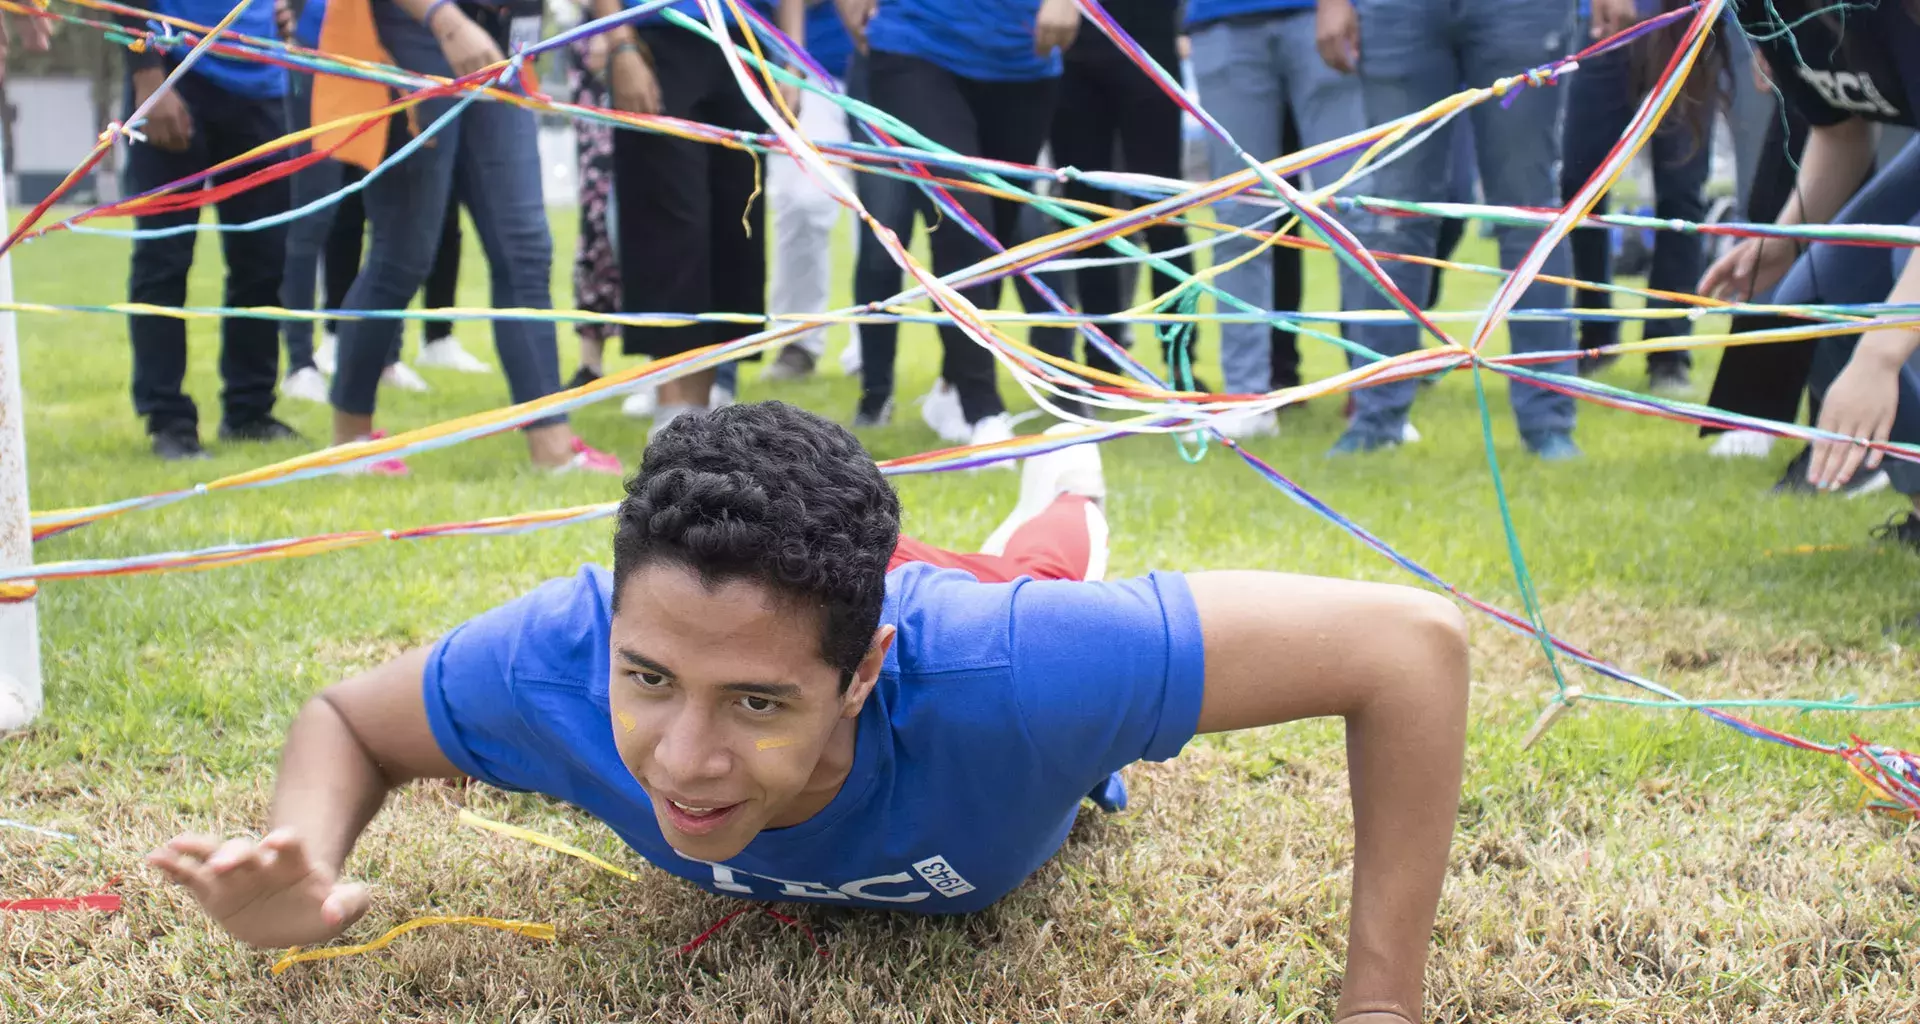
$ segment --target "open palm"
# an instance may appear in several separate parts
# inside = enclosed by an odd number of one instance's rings
[[[257,841],[237,838],[221,843],[209,835],[181,834],[148,855],[148,861],[179,884],[190,890],[207,913],[234,937],[255,947],[272,948],[318,943],[332,939],[361,917],[369,906],[365,885],[340,882],[335,871],[309,857],[299,838],[282,830]]]

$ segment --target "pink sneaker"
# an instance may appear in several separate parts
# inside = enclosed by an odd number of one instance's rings
[[[377,461],[345,472],[388,477],[400,477],[409,475],[410,469],[402,459],[394,458]],[[380,440],[388,437],[384,431],[375,431],[362,440]]]
[[[572,459],[554,468],[555,473],[578,471],[618,477],[624,474],[622,463],[616,456],[594,449],[577,436],[571,440]]]

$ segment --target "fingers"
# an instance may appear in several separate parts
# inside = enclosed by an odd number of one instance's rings
[[[1893,417],[1889,416],[1881,420],[1871,436],[1876,443],[1883,443],[1889,440]],[[1880,467],[1884,454],[1880,449],[1867,449],[1864,465],[1869,471],[1876,470]]]
[[[322,919],[331,927],[343,930],[358,921],[367,911],[370,905],[370,896],[367,887],[361,883],[346,883],[335,886],[323,903],[321,909]]]

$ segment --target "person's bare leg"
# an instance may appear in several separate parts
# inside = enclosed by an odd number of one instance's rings
[[[580,338],[580,365],[597,376],[604,375],[604,360],[605,338],[586,338]]]
[[[707,407],[710,393],[717,372],[713,370],[706,370],[661,383],[658,387],[658,403],[659,407],[678,406],[702,409]]]
[[[333,443],[337,445],[349,443],[368,437],[373,431],[373,416],[352,414],[335,409],[333,419]]]
[[[524,432],[529,448],[530,459],[537,466],[543,468],[556,468],[570,462],[574,456],[573,445],[574,436],[568,424],[560,423],[528,428]]]

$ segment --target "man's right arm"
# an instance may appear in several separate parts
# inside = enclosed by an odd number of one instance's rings
[[[378,812],[390,790],[420,778],[456,778],[462,774],[442,752],[427,720],[422,681],[430,651],[424,647],[334,686],[310,700],[291,726],[283,751],[272,811],[273,830],[263,839],[235,838],[223,843],[208,835],[180,835],[149,855],[149,861],[192,892],[210,916],[235,937],[258,947],[279,947],[323,942],[338,935],[365,913],[369,900],[364,885],[341,881],[341,869],[356,840]]]

